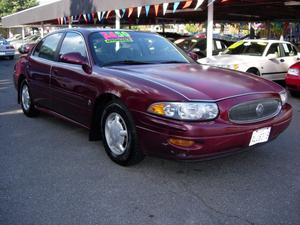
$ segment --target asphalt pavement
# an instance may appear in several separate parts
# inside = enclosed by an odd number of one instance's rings
[[[28,118],[23,115],[16,101],[16,93],[12,79],[14,61],[0,59],[0,225],[124,225],[220,225],[224,224],[233,225],[300,225],[300,98],[289,97],[289,102],[294,106],[294,116],[290,127],[274,141],[250,151],[224,158],[201,162],[178,162],[148,157],[136,166],[125,168],[113,163],[106,155],[101,142],[89,142],[87,130],[43,113],[38,118]]]

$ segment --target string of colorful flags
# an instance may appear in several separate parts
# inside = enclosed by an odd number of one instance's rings
[[[193,8],[194,10],[198,10],[202,5],[204,1],[205,0],[188,0],[184,1],[179,1],[172,3],[165,3],[153,5],[149,5],[134,7],[130,7],[126,9],[118,9],[106,11],[101,11],[89,13],[85,13],[75,16],[69,16],[57,18],[57,21],[59,25],[67,24],[71,24],[76,21],[78,22],[83,19],[86,24],[91,23],[97,23],[97,21],[101,22],[104,19],[108,19],[112,17],[113,13],[118,17],[120,18],[124,18],[127,12],[127,18],[131,18],[135,8],[137,13],[137,18],[140,18],[143,9],[145,9],[145,14],[148,18],[151,7],[153,7],[156,18],[159,14],[160,9],[162,9],[162,14],[165,15],[170,5],[173,4],[172,12],[175,13],[179,8],[184,9],[191,8],[193,2],[197,2]]]

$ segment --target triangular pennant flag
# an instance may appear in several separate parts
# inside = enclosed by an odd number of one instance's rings
[[[173,13],[175,13],[180,3],[181,2],[174,2],[173,9]]]
[[[108,19],[111,12],[111,10],[109,10],[106,15],[106,19]]]
[[[68,19],[68,23],[71,24],[72,24],[72,16],[69,16]]]
[[[130,17],[133,12],[133,8],[129,8],[128,11],[128,19]]]
[[[60,26],[60,18],[57,18],[57,21]]]
[[[121,17],[123,18],[125,16],[126,10],[127,9],[122,9],[122,13]]]
[[[146,5],[145,8],[146,12],[146,16],[150,15],[149,14],[150,9],[150,5]]]
[[[159,9],[159,5],[154,5],[155,11],[155,15],[158,16]]]
[[[64,21],[62,16],[60,19],[61,20],[61,24],[63,24]]]
[[[195,9],[194,7],[195,10],[199,8],[202,4],[204,1],[205,0],[197,0],[197,3]]]
[[[169,3],[163,3],[163,15],[165,15],[168,7]]]
[[[121,17],[123,18],[126,12],[126,9],[122,9],[122,13]]]
[[[106,13],[106,11],[102,11],[104,12],[101,12],[101,19],[100,19],[101,21],[104,17]]]
[[[92,20],[91,15],[89,13],[87,14],[88,22],[90,22]]]
[[[86,23],[88,22],[86,14],[83,14],[83,17]]]
[[[120,10],[118,9],[117,10],[116,8],[115,13],[118,18],[121,18]]]
[[[102,19],[101,16],[101,12],[97,12],[98,20],[100,21]]]
[[[137,6],[137,17],[139,18],[141,13],[142,7],[143,6],[139,6],[138,8]]]
[[[184,5],[183,8],[184,9],[190,7],[192,3],[192,0],[187,0]]]

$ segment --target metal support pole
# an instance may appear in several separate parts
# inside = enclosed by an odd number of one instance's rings
[[[213,26],[214,10],[213,3],[214,5],[214,0],[209,0],[208,3],[208,9],[207,26],[207,57],[212,57],[213,53]]]
[[[115,29],[120,29],[120,17],[116,15],[115,24]]]
[[[26,27],[22,26],[22,43],[24,43],[25,35],[25,28]]]
[[[44,22],[41,22],[41,36],[43,39],[44,35]]]
[[[9,28],[9,34],[8,38],[12,38],[13,36],[13,34],[11,28]]]

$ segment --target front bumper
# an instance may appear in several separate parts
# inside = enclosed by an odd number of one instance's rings
[[[300,91],[300,76],[287,75],[285,80],[287,88],[290,90],[295,91]]]
[[[0,51],[0,57],[3,56],[3,57],[8,56],[14,56],[15,55],[15,51],[14,50],[12,51]]]
[[[191,122],[173,121],[148,114],[136,112],[134,112],[135,116],[142,118],[143,123],[137,126],[137,131],[140,142],[140,146],[146,155],[152,155],[170,159],[183,160],[196,160],[214,157],[221,155],[238,151],[249,147],[250,140],[253,132],[255,130],[266,127],[271,127],[271,131],[268,142],[274,139],[287,128],[291,121],[292,115],[292,108],[290,105],[286,104],[280,113],[275,117],[266,121],[253,124],[240,125],[228,123],[225,122],[220,119],[208,122]],[[195,144],[190,147],[180,147],[168,143],[168,138],[176,138],[195,141]]]

